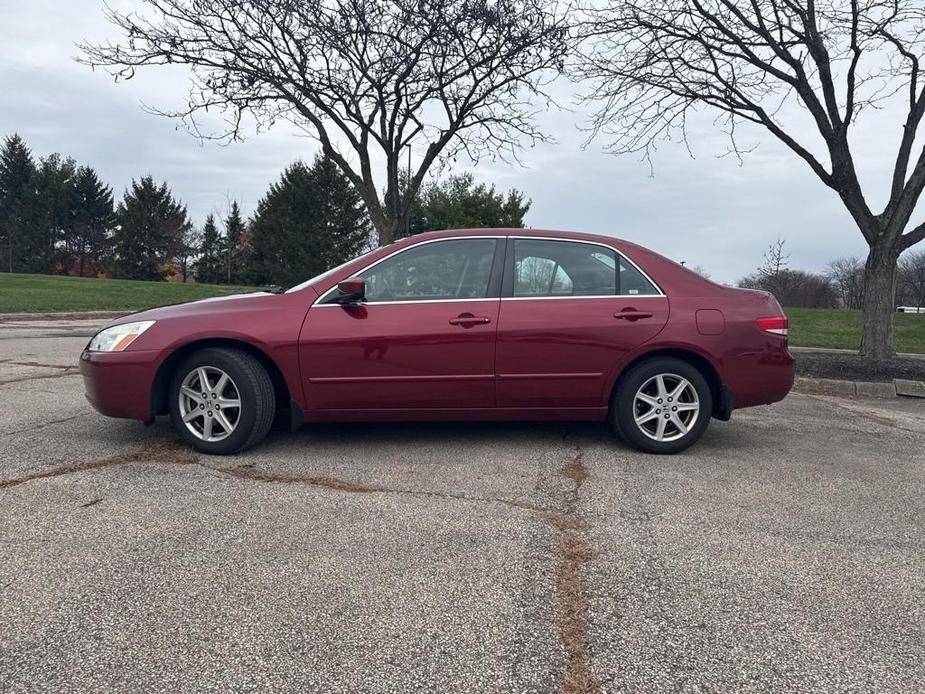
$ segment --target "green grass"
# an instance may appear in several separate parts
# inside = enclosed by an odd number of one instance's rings
[[[210,297],[249,291],[253,288],[236,286],[117,280],[44,275],[0,273],[0,313],[34,313],[137,310]]]
[[[797,346],[838,348],[857,350],[860,345],[862,315],[860,311],[826,309],[786,308],[785,313],[789,316],[790,336],[790,344]],[[896,313],[894,319],[895,347],[898,352],[925,353],[925,314],[902,314]]]

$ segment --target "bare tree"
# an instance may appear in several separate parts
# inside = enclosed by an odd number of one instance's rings
[[[899,260],[899,294],[903,303],[921,309],[925,304],[925,251],[904,254]]]
[[[767,283],[774,284],[776,280],[783,272],[787,270],[789,265],[790,253],[785,250],[786,240],[780,236],[774,243],[770,244],[764,255],[764,260],[762,264],[758,269],[759,275],[765,279]]]
[[[830,263],[826,275],[838,294],[841,305],[847,309],[862,309],[864,292],[864,261],[854,256],[840,258]]]
[[[784,307],[814,308],[837,308],[839,299],[836,289],[826,276],[810,273],[798,270],[784,269],[772,276],[757,272],[740,280],[737,286],[771,291]]]
[[[132,78],[139,67],[177,63],[191,67],[192,84],[186,109],[165,114],[183,119],[199,135],[212,136],[199,130],[196,116],[204,109],[221,109],[228,117],[228,130],[213,136],[237,139],[251,117],[260,129],[285,118],[318,139],[324,155],[334,160],[362,197],[383,244],[402,234],[410,205],[431,165],[464,152],[475,162],[481,157],[515,157],[522,143],[546,139],[533,123],[532,98],[548,99],[542,87],[561,69],[566,48],[564,20],[550,0],[331,0],[323,3],[300,0],[142,0],[143,11],[124,13],[108,8],[107,17],[125,36],[119,44],[82,45],[81,63],[106,68],[118,78]],[[400,186],[400,172],[411,147],[420,152],[408,186]],[[384,160],[384,170],[375,175],[378,160]]]
[[[685,124],[691,112],[705,107],[718,115],[717,122],[730,135],[731,151],[738,156],[747,151],[736,142],[736,128],[745,122],[765,128],[809,166],[822,182],[839,196],[870,248],[865,268],[864,325],[860,353],[874,359],[893,354],[893,315],[897,260],[901,252],[925,238],[925,224],[910,224],[925,183],[925,150],[914,156],[913,148],[925,113],[925,81],[923,73],[925,38],[925,5],[919,0],[608,0],[607,6],[587,9],[578,75],[593,84],[588,98],[599,105],[592,120],[593,131],[611,136],[613,151],[648,154],[662,138],[686,135]],[[856,169],[849,136],[860,112],[894,98],[904,104],[904,115],[897,128],[900,138],[885,206],[878,213],[869,204]]]
[[[193,270],[196,260],[199,256],[201,250],[203,233],[202,229],[193,225],[188,225],[184,230],[178,245],[176,257],[179,268],[179,272],[182,282],[186,283]]]

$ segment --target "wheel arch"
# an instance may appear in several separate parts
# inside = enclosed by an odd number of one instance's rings
[[[609,395],[608,408],[611,404],[614,394],[621,382],[632,369],[639,364],[650,359],[660,357],[673,357],[686,362],[702,373],[708,382],[711,392],[713,403],[713,409],[712,416],[722,420],[728,420],[733,406],[731,394],[723,382],[716,365],[707,357],[701,353],[688,347],[672,346],[664,346],[651,349],[640,354],[635,357],[623,367],[614,382]]]
[[[253,356],[266,370],[273,385],[278,410],[288,410],[291,400],[290,390],[282,371],[273,359],[262,349],[244,340],[222,337],[198,339],[177,347],[159,365],[152,382],[150,410],[151,417],[168,413],[168,390],[171,379],[180,362],[190,354],[205,348],[226,348],[237,349]]]

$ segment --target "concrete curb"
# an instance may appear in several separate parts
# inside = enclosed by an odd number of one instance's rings
[[[832,354],[857,355],[858,350],[854,349],[823,348],[815,347],[808,347],[789,345],[789,350],[793,353],[811,353],[823,354],[827,353]],[[904,358],[925,359],[925,354],[917,353],[913,353],[897,352],[895,356]]]
[[[883,399],[906,397],[925,398],[925,382],[902,379],[895,379],[891,382],[868,382],[802,377],[795,378],[793,390],[798,393],[835,396],[842,397],[853,397]]]
[[[52,312],[44,313],[12,313],[0,314],[0,322],[21,322],[36,321],[59,320],[97,320],[117,318],[127,315],[134,311],[92,311],[90,312],[64,312],[56,313]]]

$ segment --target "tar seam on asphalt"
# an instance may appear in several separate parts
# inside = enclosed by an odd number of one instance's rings
[[[410,490],[372,485],[326,476],[293,476],[258,469],[249,464],[227,468],[216,468],[200,462],[199,456],[173,442],[162,442],[143,446],[128,452],[85,463],[66,464],[8,480],[0,480],[0,490],[36,480],[110,467],[134,464],[198,465],[206,469],[241,479],[262,482],[312,485],[342,492],[373,494],[378,493],[437,498],[457,501],[498,503],[536,514],[558,533],[555,551],[557,566],[555,577],[557,628],[560,641],[565,652],[565,662],[560,684],[560,694],[599,694],[601,689],[592,672],[588,638],[588,601],[580,568],[596,555],[581,533],[584,525],[578,515],[579,493],[588,473],[583,463],[583,453],[580,446],[560,470],[560,474],[572,481],[573,486],[566,494],[564,512],[548,509],[522,498],[506,499],[420,490]],[[103,500],[96,498],[80,506],[87,509]]]
[[[94,412],[83,412],[69,417],[47,421],[42,424],[35,425],[27,428],[4,433],[0,434],[0,438],[4,438],[28,432],[33,432],[37,430],[83,417],[92,416]]]
[[[0,363],[21,366],[48,368],[70,370],[76,369],[77,367],[73,365],[65,365],[45,364],[34,361],[18,361],[11,359],[1,359]]]
[[[0,381],[0,385],[4,385],[35,380],[60,378],[79,375],[76,367],[68,367],[60,373],[33,375]],[[50,367],[53,368],[60,368],[58,367]]]
[[[556,514],[557,519],[546,518],[559,532],[556,554],[558,559],[557,584],[559,637],[566,651],[566,661],[561,683],[561,694],[598,694],[602,689],[593,674],[588,639],[588,600],[580,568],[593,558],[595,553],[581,533],[584,526],[578,515],[579,493],[588,473],[583,463],[583,451],[578,447],[573,457],[561,469],[559,473],[573,481],[573,487],[567,494],[564,514]],[[567,519],[567,523],[560,522]]]
[[[39,471],[15,478],[0,481],[0,489],[12,487],[34,480],[50,478],[80,472],[130,464],[144,463],[149,464],[178,464],[182,465],[199,464],[199,457],[187,450],[183,450],[171,442],[146,445],[130,451],[86,463],[75,463],[62,465]]]

